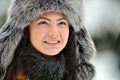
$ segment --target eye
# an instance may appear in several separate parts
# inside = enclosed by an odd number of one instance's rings
[[[67,23],[65,22],[59,22],[59,25],[67,25]]]
[[[47,25],[49,24],[45,21],[42,21],[37,24],[42,26],[43,25]]]

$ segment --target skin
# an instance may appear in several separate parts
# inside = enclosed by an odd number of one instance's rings
[[[62,51],[66,45],[68,41],[69,33],[69,26],[68,22],[63,14],[51,11],[52,12],[47,12],[40,16],[39,19],[32,21],[32,23],[31,23],[29,28],[30,32],[30,41],[34,48],[35,48],[42,54],[47,58],[50,57],[52,57],[60,53],[60,51]]]

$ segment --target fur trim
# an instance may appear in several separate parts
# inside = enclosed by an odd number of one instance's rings
[[[21,39],[23,35],[23,31],[25,27],[29,26],[32,20],[37,19],[37,17],[44,13],[45,12],[50,11],[54,11],[59,12],[64,14],[74,29],[76,33],[75,40],[76,38],[77,46],[77,55],[78,59],[80,58],[86,61],[90,60],[93,55],[95,51],[95,48],[92,40],[88,33],[82,24],[83,8],[83,1],[81,0],[13,0],[13,1],[8,13],[8,17],[6,22],[0,30],[0,80],[2,80],[4,74],[1,74],[2,70],[5,73],[7,68],[11,62],[13,58],[14,52]],[[82,49],[82,54],[81,52]]]
[[[58,55],[54,57],[56,58],[49,60],[45,59],[41,54],[41,53],[34,48],[33,47],[28,41],[27,44],[26,42],[24,46],[23,44],[21,51],[20,50],[20,55],[17,60],[18,65],[29,78],[31,80],[62,80],[63,76],[65,72],[65,61],[66,63],[64,55],[61,53]]]

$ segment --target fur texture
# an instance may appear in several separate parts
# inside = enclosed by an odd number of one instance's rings
[[[20,55],[17,60],[17,62],[21,69],[23,70],[25,74],[27,74],[30,80],[62,80],[63,76],[65,72],[65,61],[66,63],[64,55],[61,53],[58,55],[54,57],[56,58],[49,60],[46,59],[34,48],[33,47],[30,43],[31,42],[26,42],[28,43],[24,43],[26,44],[22,46],[22,51],[21,49]]]
[[[83,1],[81,0],[13,0],[13,1],[8,13],[8,17],[6,22],[0,30],[0,80],[3,80],[6,73],[7,68],[11,62],[13,58],[14,52],[20,41],[23,35],[23,30],[30,24],[32,20],[37,19],[37,17],[44,13],[45,12],[50,11],[54,11],[59,12],[64,14],[75,31],[75,42],[76,50],[77,54],[76,54],[78,61],[79,64],[82,64],[80,65],[79,69],[76,73],[82,72],[81,71],[84,68],[83,72],[86,75],[82,75],[82,73],[80,75],[78,74],[79,77],[86,77],[87,75],[87,78],[80,79],[83,80],[91,80],[93,76],[93,74],[91,77],[87,74],[92,74],[92,71],[89,71],[93,69],[93,66],[89,64],[89,60],[91,59],[95,52],[95,48],[92,40],[85,28],[82,24],[83,8]],[[87,63],[83,63],[88,61],[88,65]],[[80,66],[82,65],[84,65],[84,67],[83,66]],[[84,62],[80,62],[83,61],[85,61]],[[93,71],[94,73],[94,70]]]

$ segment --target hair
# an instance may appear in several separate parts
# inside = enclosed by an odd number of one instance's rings
[[[18,67],[19,62],[18,64],[18,59],[21,49],[21,48],[25,41],[27,41],[29,38],[29,27],[27,27],[24,29],[24,33],[23,37],[17,47],[14,53],[14,56],[12,61],[10,65],[8,66],[6,75],[4,80],[16,80],[17,78],[17,71],[20,70],[21,70],[19,66]]]
[[[66,59],[66,69],[65,74],[63,78],[63,80],[77,80],[79,79],[75,79],[76,74],[75,76],[75,70],[78,64],[77,63],[76,55],[75,48],[75,39],[74,41],[75,36],[75,32],[72,26],[71,25],[69,29],[70,31],[70,36],[69,34],[68,44],[67,42],[66,46],[62,51],[62,52],[64,55]],[[21,49],[20,49],[24,41],[23,41],[25,37],[29,38],[29,28],[27,28],[29,27],[25,28],[24,32],[25,34],[21,40],[18,46],[15,51],[14,56],[14,57],[11,63],[7,69],[7,72],[4,80],[16,80],[17,72],[18,69],[20,69],[18,65],[20,63],[17,63],[17,59],[19,55],[19,53]]]
[[[66,46],[63,51],[64,56],[65,54],[66,62],[66,71],[67,71],[64,76],[64,79],[62,80],[77,80],[79,79],[75,79],[75,75],[76,77],[75,72],[77,70],[75,70],[77,67],[77,63],[76,54],[75,41],[75,32],[72,26],[70,26],[70,34],[67,45]]]

